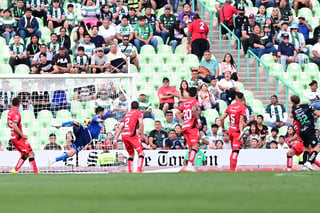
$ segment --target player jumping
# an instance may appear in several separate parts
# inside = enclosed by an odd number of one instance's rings
[[[49,166],[56,162],[65,160],[70,157],[82,150],[82,149],[94,139],[98,139],[98,137],[102,128],[102,124],[112,113],[110,110],[105,113],[103,108],[98,106],[95,110],[96,115],[93,117],[88,127],[87,128],[83,126],[79,123],[75,121],[68,121],[61,124],[53,124],[53,126],[57,128],[64,127],[69,127],[73,126],[73,130],[76,138],[71,148],[68,153],[65,153],[58,157],[52,160],[49,160],[48,165]]]
[[[18,173],[18,171],[21,167],[26,159],[28,158],[31,165],[34,173],[38,173],[38,171],[34,157],[35,155],[28,141],[27,142],[28,136],[23,134],[21,123],[21,116],[19,112],[20,100],[17,96],[12,99],[12,109],[9,110],[7,120],[7,124],[9,128],[10,126],[11,132],[11,141],[15,148],[15,149],[21,153],[21,157],[18,161],[14,169],[11,170],[11,173]]]
[[[200,115],[198,113],[199,106],[199,102],[196,100],[197,90],[195,87],[190,87],[189,92],[190,98],[183,102],[180,107],[176,113],[176,115],[179,120],[182,124],[183,134],[186,139],[189,150],[188,164],[186,168],[186,170],[194,171],[193,167],[195,158],[200,146],[199,141],[200,136],[199,133],[199,129],[198,129],[201,125]],[[183,120],[182,118],[182,114],[180,113],[183,113]]]
[[[221,118],[221,122],[223,130],[224,131],[226,131],[224,127],[224,122],[225,118],[229,115],[230,122],[229,131],[229,136],[231,143],[232,148],[232,152],[230,158],[230,169],[231,171],[235,171],[236,169],[239,152],[242,147],[242,143],[241,139],[243,135],[243,131],[245,126],[246,111],[246,107],[243,103],[244,94],[240,92],[236,92],[236,103],[229,105],[224,113]]]
[[[139,111],[139,104],[136,100],[131,103],[131,111],[127,113],[123,119],[117,132],[116,133],[114,141],[117,142],[117,141],[119,137],[120,133],[122,133],[122,140],[124,143],[127,151],[129,155],[128,162],[128,172],[131,173],[132,171],[133,165],[133,161],[135,154],[134,150],[136,150],[139,156],[138,161],[138,167],[137,172],[142,172],[142,170],[144,159],[145,154],[144,153],[142,145],[140,141],[139,137],[143,135],[144,128],[143,121],[143,115],[141,111]]]
[[[293,107],[292,114],[294,120],[298,122],[300,127],[299,135],[303,142],[304,147],[303,156],[303,161],[304,169],[308,169],[312,170],[313,169],[311,164],[313,164],[319,151],[318,139],[317,139],[315,131],[314,120],[314,114],[318,116],[320,116],[320,112],[315,110],[314,108],[307,104],[300,104],[300,100],[299,96],[295,95],[292,95],[290,99],[292,103]],[[290,159],[290,157],[294,153],[290,152],[289,151],[287,155]],[[313,148],[313,150],[310,155],[310,152],[311,148]],[[300,150],[298,150],[298,152],[302,152],[300,146]],[[295,147],[296,149],[299,147]]]

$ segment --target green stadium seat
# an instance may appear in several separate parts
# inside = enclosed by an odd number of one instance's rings
[[[8,64],[0,64],[0,74],[12,74],[13,72],[11,66]]]
[[[16,66],[15,69],[15,74],[29,74],[30,70],[29,66],[24,64],[20,64]]]
[[[157,39],[158,43],[158,48],[160,44],[161,45],[162,45],[166,42],[164,41],[163,40],[160,36],[152,36]]]
[[[242,82],[237,82],[237,85],[240,91],[246,90],[245,89],[245,88]]]
[[[168,45],[158,45],[158,54],[163,55],[173,54],[172,53],[172,47]]]
[[[264,115],[265,108],[263,102],[257,99],[254,99],[251,103],[253,104],[249,106],[251,106],[253,110],[256,115],[260,115],[258,114]]]
[[[300,65],[297,63],[290,63],[287,67],[287,72],[291,74],[289,75],[295,74],[293,73],[298,74],[302,71],[302,70]]]
[[[159,109],[154,109],[152,110],[155,116],[155,120],[163,120],[165,117],[163,111]]]
[[[282,65],[278,63],[275,63],[271,65],[270,68],[270,75],[273,75],[271,76],[277,77],[282,76],[283,72],[284,74],[284,69]]]
[[[197,56],[193,54],[188,54],[187,58],[185,62],[188,66],[192,68],[193,67],[198,67],[199,65],[199,60]]]
[[[305,72],[312,73],[319,73],[319,66],[318,68],[317,64],[310,62],[309,63],[305,65],[304,70]]]
[[[173,55],[174,54],[169,53],[168,54],[164,54],[160,55],[159,56],[160,61],[158,61],[162,64],[170,64],[174,62],[175,62]]]
[[[2,129],[1,128],[0,135],[0,141],[6,144],[7,144],[8,140],[9,141],[11,137],[11,129],[7,127]]]
[[[143,119],[144,129],[144,133],[148,134],[154,129],[154,125],[155,121],[153,119],[149,118],[145,118]]]
[[[0,47],[6,46],[6,42],[5,38],[1,37],[0,38]]]
[[[155,50],[153,46],[151,45],[145,45],[141,47],[140,55],[149,55],[151,57],[155,54]]]
[[[313,14],[311,10],[309,8],[305,7],[301,8],[300,8],[298,12],[298,17],[302,16],[306,18],[307,21],[311,20],[313,18]]]
[[[106,132],[110,132],[113,131],[115,126],[118,122],[116,119],[112,118],[107,118],[105,122],[104,121]]]
[[[220,114],[223,114],[225,111],[227,107],[227,103],[225,101],[221,100],[217,101],[219,102],[220,108]]]
[[[21,119],[22,117],[21,121],[22,119],[21,124],[24,126],[29,127],[33,126],[35,118],[34,112],[29,110],[25,110],[21,112]]]
[[[138,70],[136,66],[132,64],[129,65],[130,73],[134,74],[132,73],[138,73]]]
[[[208,109],[204,111],[203,110],[203,115],[205,116],[207,121],[207,125],[210,126],[215,123],[215,119],[220,117],[219,114],[216,109]]]
[[[145,72],[152,73],[156,72],[156,69],[159,69],[159,65],[155,64],[150,64],[150,63],[148,64],[141,64],[140,67],[140,74],[143,73],[147,73]]]
[[[82,112],[83,108],[83,106],[81,102],[77,101],[71,101],[71,114],[74,115],[75,115]]]
[[[254,99],[254,96],[252,92],[248,90],[243,90],[243,93],[247,102],[248,100],[249,102]]]
[[[277,135],[286,135],[288,127],[287,126],[283,126],[279,128],[279,134]]]
[[[56,115],[56,122],[58,123],[62,123],[68,121],[72,119],[71,113],[67,110],[59,110]]]
[[[38,113],[37,120],[39,125],[43,127],[50,127],[52,122],[53,116],[51,111],[47,110],[42,110]]]
[[[43,27],[44,26],[43,21],[44,20],[38,17],[36,17],[37,20],[39,24],[39,28]]]
[[[263,56],[262,54],[261,60],[265,65],[269,66],[275,63],[274,58],[272,55],[268,54],[264,54]],[[261,65],[262,67],[262,64]]]

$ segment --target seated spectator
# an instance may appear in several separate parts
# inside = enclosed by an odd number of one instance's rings
[[[155,14],[151,14],[151,6],[147,6],[145,9],[145,15],[147,23],[150,24],[153,30],[154,35],[161,35],[160,25],[159,23],[159,19],[157,15]]]
[[[177,141],[177,136],[175,130],[174,131],[173,129],[168,132],[168,137],[163,140],[163,146],[165,150],[165,147],[168,147],[168,149],[183,149],[183,145],[178,139]]]
[[[269,126],[273,128],[279,128],[283,126],[290,126],[291,124],[287,122],[288,116],[284,106],[283,105],[278,103],[278,98],[276,95],[272,95],[274,96],[271,96],[271,104],[268,105],[265,110],[266,115],[265,116]]]
[[[120,166],[127,166],[127,163],[125,161],[126,158],[125,158],[124,154],[120,153],[118,153],[117,160],[115,164],[113,165]]]
[[[39,111],[40,112],[42,110],[50,110],[50,105],[51,107],[49,93],[46,89],[45,91],[44,84],[41,82],[38,83],[38,88],[37,90],[32,92],[32,95],[31,95],[34,108],[34,111],[36,118]]]
[[[128,71],[128,60],[126,56],[119,50],[116,44],[112,44],[110,48],[110,52],[107,55],[107,57],[110,61],[110,65],[111,69],[110,72],[113,73],[127,73]],[[127,66],[124,66],[125,65]]]
[[[29,74],[39,74],[38,68],[37,65],[31,65]]]
[[[37,35],[33,35],[31,38],[31,40],[27,47],[27,56],[29,59],[31,65],[33,60],[33,59],[36,53],[40,52],[40,50],[39,37]]]
[[[217,61],[213,59],[212,58],[211,52],[208,50],[204,52],[204,60],[201,61],[199,65],[199,67],[203,66],[210,70],[211,74],[212,75],[207,75],[205,79],[201,79],[207,83],[210,83],[213,76],[216,79],[218,79],[219,75],[219,65]]]
[[[238,80],[237,72],[238,72],[236,63],[235,62],[232,55],[230,53],[226,53],[224,57],[223,62],[221,64],[221,70],[223,75],[226,71],[231,71],[232,79],[236,81]]]
[[[179,98],[178,106],[174,107],[176,108],[180,107],[183,101],[187,100],[190,96],[189,95],[189,89],[188,82],[186,80],[182,80],[180,84],[180,88],[178,92],[179,95],[178,100]]]
[[[163,13],[160,17],[160,22],[161,36],[165,45],[167,42],[167,38],[169,37],[171,29],[175,28],[174,27],[174,23],[176,22],[176,17],[172,14],[171,13],[171,7],[170,5],[166,5],[164,8],[164,15]],[[181,20],[180,22],[182,22]],[[179,30],[180,32],[180,29]]]
[[[295,12],[295,14],[299,15],[298,14],[299,9],[304,8],[308,8],[312,11],[313,9],[313,5],[311,0],[293,0],[293,6],[292,6]]]
[[[271,135],[268,136],[266,142],[267,140],[266,144],[266,148],[268,148],[269,150],[270,146],[271,141],[277,141],[279,140],[279,136],[278,135],[279,131],[278,128],[272,128],[271,131]]]
[[[223,149],[231,149],[231,144],[230,139],[228,133],[229,132],[224,132],[223,135],[223,141],[221,141],[223,146]],[[216,146],[218,146],[218,142],[217,144],[218,140],[216,143]]]
[[[191,74],[191,78],[192,79],[188,80],[188,86],[189,88],[193,87],[197,88],[198,92],[200,90],[200,86],[205,83],[203,82],[201,77],[199,77],[199,74],[198,69],[199,68],[195,67],[193,69],[192,67]]]
[[[54,30],[54,28],[60,27],[63,27],[68,28],[69,24],[65,20],[65,14],[64,9],[60,5],[60,1],[58,0],[53,0],[52,2],[52,6],[49,7],[47,11],[48,12],[47,16],[48,22],[48,27],[50,30],[52,34]]]
[[[287,143],[285,141],[285,137],[282,135],[279,136],[278,145],[278,149],[289,149],[289,147]]]
[[[313,32],[313,37],[312,41],[309,41],[309,44],[313,45],[317,43],[319,38],[320,38],[320,16],[319,18],[319,25],[316,27],[315,28]]]
[[[53,133],[52,132],[49,136],[49,143],[45,145],[44,150],[62,150],[61,146],[56,143],[56,135]]]
[[[154,116],[152,112],[152,103],[148,100],[150,99],[147,99],[145,92],[140,92],[139,98],[138,99],[139,105],[139,109],[143,114],[143,118],[149,118],[154,119]]]
[[[86,34],[90,34],[88,33],[88,29],[84,26],[80,26],[77,28],[75,28],[75,32],[73,36],[73,39],[75,43],[75,47],[74,48],[75,54],[78,53],[76,52],[81,43],[84,41],[84,37]]]
[[[71,69],[71,60],[69,55],[65,53],[67,52],[66,51],[64,47],[60,47],[59,49],[59,53],[55,55],[53,59],[54,71],[56,73],[62,74],[65,73],[69,73]]]
[[[282,22],[280,31],[278,33],[277,38],[277,42],[280,43],[283,41],[283,34],[290,34],[290,31],[288,22]]]
[[[65,11],[66,25],[68,24],[68,28],[67,26],[66,30],[67,28],[69,32],[73,31],[71,30],[76,27],[78,23],[78,19],[77,15],[74,11],[74,5],[69,3],[68,5],[67,3],[67,11]]]
[[[258,23],[262,26],[264,26],[267,18],[269,18],[269,17],[266,10],[266,6],[264,5],[260,5],[258,11],[256,15],[256,22]],[[270,0],[272,1],[274,0]]]
[[[125,55],[127,60],[128,60],[128,57],[130,57],[130,63],[135,65],[138,69],[139,67],[139,60],[137,56],[137,50],[135,46],[129,42],[129,37],[127,36],[123,36],[122,39],[122,44],[121,42],[118,46],[123,54]]]
[[[257,122],[256,121],[252,121],[249,125],[250,126],[249,131],[246,135],[245,146],[247,147],[251,147],[251,142],[252,144],[253,140],[257,140],[256,141],[258,144],[255,146],[260,147],[261,147],[261,138],[259,132],[259,130],[257,126]]]
[[[97,144],[95,148],[96,150],[99,149],[104,151],[98,156],[97,162],[97,166],[103,167],[107,166],[111,166],[115,165],[116,161],[116,156],[112,153],[110,153],[110,151],[99,146],[99,148],[98,148]]]
[[[310,93],[309,91],[307,95],[309,102],[310,100],[310,104],[314,109],[319,110],[320,110],[320,91],[318,89],[318,84],[316,80],[312,80],[310,84],[309,85],[311,89]]]
[[[59,42],[60,46],[62,46],[68,50],[68,53],[71,53],[70,49],[71,47],[71,42],[70,37],[66,34],[67,30],[67,28],[63,27],[61,27],[59,33],[60,31],[60,33],[57,38],[58,44]]]
[[[169,44],[172,48],[172,52],[175,53],[175,51],[176,47],[182,43],[186,43],[187,41],[187,37],[185,33],[181,22],[179,21],[175,21],[173,25],[171,27],[169,31]]]
[[[132,26],[128,23],[128,18],[127,16],[123,16],[121,20],[121,23],[117,26],[116,31],[116,39],[117,37],[118,41],[122,41],[122,40],[124,36],[129,38],[129,41],[132,41],[133,39],[133,30]]]
[[[263,146],[266,142],[267,135],[269,134],[268,132],[268,128],[267,126],[263,124],[264,120],[264,119],[263,115],[257,115],[257,126],[260,136],[262,145],[263,143]]]
[[[221,7],[220,12],[220,22],[222,23],[232,31],[234,27],[233,24],[234,15],[238,15],[238,11],[235,7],[230,4],[232,4],[232,0],[226,0],[225,3],[225,5]],[[227,39],[228,35],[227,35],[228,33],[226,29],[222,27],[221,30],[221,32],[223,39]]]
[[[296,144],[300,142],[300,138],[296,132],[293,126],[289,126],[287,130],[286,136],[285,137],[285,141],[288,145],[291,148],[295,146]]]
[[[17,0],[16,3],[16,4],[13,8],[12,13],[12,17],[16,20],[17,24],[19,21],[25,13],[26,8],[24,4],[24,1],[22,0]]]
[[[278,55],[280,58],[280,62],[282,65],[284,69],[284,71],[286,71],[287,65],[287,63],[290,63],[298,61],[300,65],[302,63],[302,59],[301,56],[297,57],[297,53],[293,44],[291,43],[289,43],[289,34],[282,34],[283,36],[283,41],[279,44],[278,51]]]
[[[123,1],[121,0],[116,0],[116,4],[113,8],[113,19],[117,20],[116,21],[116,24],[119,24],[121,19],[122,19],[123,16],[127,16],[128,14],[128,7],[124,5],[123,6]]]
[[[83,74],[90,73],[89,62],[89,57],[84,52],[85,50],[83,46],[79,46],[78,49],[78,55],[77,53],[74,57],[74,67],[75,68],[71,69],[71,73],[78,73]]]
[[[223,140],[223,134],[222,136],[220,132],[220,135],[218,131],[219,127],[217,124],[212,124],[211,127],[211,132],[209,138],[209,145],[210,143],[212,147],[213,146],[214,149],[214,144],[215,144],[217,140]]]
[[[215,145],[215,149],[224,149],[224,142],[221,140],[217,140]]]
[[[247,54],[247,51],[249,47],[249,39],[251,34],[253,34],[253,30],[254,26],[258,23],[255,22],[255,16],[254,14],[250,14],[248,18],[248,23],[244,23],[241,27],[241,29],[242,45],[244,50],[244,54]]]
[[[239,92],[239,89],[235,81],[231,79],[231,73],[230,71],[226,71],[224,74],[225,78],[220,80],[218,84],[219,89],[223,92],[221,94],[221,99],[225,101],[229,106],[231,103],[235,98],[235,92]]]
[[[191,6],[189,3],[185,3],[184,5],[183,3],[183,10],[178,16],[178,20],[183,23],[183,17],[187,15],[190,19],[192,23],[193,21],[193,17],[195,14],[193,11],[192,13]]]
[[[96,90],[95,85],[87,85],[85,86],[79,87],[74,89],[74,100],[76,101],[85,102],[93,100],[97,99],[96,98]],[[85,79],[82,79],[82,83],[85,83]]]
[[[109,20],[111,22],[113,18],[112,16],[112,12],[110,10],[110,5],[107,3],[106,3],[102,5],[100,13],[100,17],[99,18],[101,19],[99,19],[102,24],[103,20]]]
[[[106,89],[103,89],[99,91],[97,97],[98,95],[98,97],[95,102],[95,106],[98,107],[98,106],[102,107],[107,110],[111,109],[111,108],[113,105],[113,101],[110,97],[109,99]]]
[[[184,148],[187,144],[186,143],[186,139],[183,134],[182,130],[182,126],[178,124],[175,126],[176,137],[177,135],[176,139],[182,143],[182,144]]]
[[[265,8],[274,7],[275,5],[275,1],[273,0],[255,0],[255,6],[259,8],[260,8],[261,5],[265,7]]]
[[[281,16],[280,9],[278,7],[274,7],[271,13],[271,15],[272,25],[275,31],[275,32],[279,32],[282,24],[283,20],[281,20]]]
[[[52,55],[56,55],[58,52],[60,47],[62,47],[58,41],[58,37],[56,33],[51,33],[50,38],[50,42],[47,43],[47,48]]]
[[[249,21],[248,15],[247,17],[245,14],[245,7],[241,5],[240,4],[237,8],[239,14],[238,15],[234,17],[234,31],[236,35],[239,39],[242,37],[242,27],[244,24],[248,25]]]
[[[91,29],[92,27],[97,25],[98,21],[97,17],[99,17],[100,13],[100,9],[94,4],[93,0],[87,0],[85,6],[84,4],[81,8],[82,22],[85,23],[83,24],[87,26],[89,25]]]
[[[151,25],[146,23],[146,20],[144,16],[140,16],[137,23],[134,28],[134,34],[135,36],[134,43],[138,51],[139,54],[140,52],[141,47],[147,44],[153,45],[152,46],[157,50],[158,43],[157,39],[153,37],[153,31]]]
[[[4,17],[0,20],[1,21],[0,25],[2,34],[0,35],[5,38],[7,46],[8,44],[9,46],[9,42],[12,37],[16,34],[15,30],[16,24],[16,20],[12,17],[10,15],[10,11],[11,10],[7,9],[2,13],[4,13]]]
[[[46,44],[41,44],[40,43],[39,48],[40,51],[34,55],[32,62],[32,65],[39,65],[41,62],[40,54],[42,53],[46,54],[46,57],[47,61],[53,62],[51,61],[53,61],[53,57],[51,53],[48,50],[47,52],[47,48]]]
[[[92,73],[110,73],[110,62],[108,58],[104,53],[104,52],[103,48],[99,47],[101,48],[97,48],[96,55],[95,53],[92,57],[91,63]]]
[[[250,140],[249,147],[248,148],[252,149],[256,149],[260,148],[259,145],[259,140],[256,138],[251,138]]]
[[[105,41],[105,46],[108,46],[112,44],[113,43],[117,43],[117,40],[115,38],[116,34],[116,30],[114,26],[113,26],[109,20],[104,20],[101,26],[99,27],[98,34],[99,35],[103,37]]]
[[[133,8],[129,8],[128,15],[127,14],[129,23],[133,28],[138,22],[138,17],[135,9]]]
[[[318,66],[320,70],[320,37],[319,35],[318,42],[313,46],[312,50],[313,58],[312,57],[312,62],[318,65]]]
[[[51,110],[54,115],[55,115],[57,111],[62,110],[68,110],[70,111],[71,106],[67,99],[67,94],[65,90],[57,90],[53,91],[51,102]]]
[[[280,0],[279,8],[281,16],[281,20],[285,21],[283,22],[288,22],[289,25],[290,23],[290,26],[293,20],[293,15],[290,7],[287,7],[287,0]]]
[[[16,94],[12,91],[11,90],[8,79],[7,81],[5,78],[2,82],[2,88],[0,90],[0,115],[4,110],[8,110],[11,109],[11,102],[13,98],[15,95]]]
[[[291,33],[289,38],[290,38],[289,42],[293,44],[297,53],[302,53],[307,55],[308,57],[309,55],[309,50],[310,49],[306,48],[306,42],[304,37],[302,33],[299,32],[299,28],[298,25],[294,24],[292,24],[291,28],[290,26]]]
[[[200,90],[198,94],[198,100],[200,105],[200,109],[203,110],[212,109],[216,109],[219,113],[219,103],[215,101],[215,97],[208,91],[208,87],[207,84],[202,84],[200,88]]]
[[[22,88],[20,92],[18,94],[18,98],[19,98],[21,102],[19,110],[21,113],[24,110],[29,110],[33,112],[34,109],[32,104],[31,93],[28,91],[30,90],[28,82],[22,82]]]
[[[90,42],[94,43],[94,44],[96,48],[102,47],[104,50],[106,46],[105,44],[105,41],[103,37],[104,36],[98,35],[99,29],[97,26],[94,26],[92,29],[91,38]]]
[[[29,8],[32,12],[32,15],[35,17],[42,18],[45,25],[47,24],[47,13],[44,2],[46,1],[39,1],[27,0],[25,1],[26,5],[26,12]]]
[[[12,68],[13,72],[15,71],[15,66],[21,64],[28,64],[27,54],[26,52],[26,48],[24,44],[20,43],[20,37],[19,35],[15,35],[14,38],[14,43],[10,44],[9,48],[10,50],[10,56],[9,63]]]
[[[53,74],[55,73],[54,70],[53,66],[52,61],[48,61],[47,58],[47,54],[45,53],[41,53],[40,56],[40,61],[41,59],[39,66],[38,64],[38,69],[37,73],[42,74]]]
[[[172,110],[174,107],[174,97],[179,97],[178,91],[177,91],[175,87],[171,86],[170,87],[170,82],[168,78],[166,77],[162,79],[163,85],[163,86],[158,89],[159,105],[159,109],[163,111],[165,115],[168,110]]]
[[[208,91],[214,96],[215,100],[220,99],[221,99],[220,90],[217,83],[217,79],[216,78],[212,78],[210,82],[210,87],[209,85]]]
[[[161,122],[159,121],[155,121],[155,129],[151,131],[148,137],[148,143],[151,149],[155,149],[154,150],[158,148],[162,148],[163,146],[163,140],[168,137],[168,133],[162,130]]]
[[[176,125],[178,124],[175,121],[174,123],[173,116],[173,112],[171,111],[167,111],[165,114],[165,119],[161,122],[162,124],[162,130],[167,132],[168,134],[170,130],[174,130]]]
[[[91,38],[92,37],[88,34],[87,33],[84,37],[84,41],[81,43],[80,43],[79,47],[84,47],[84,52],[88,57],[90,61],[92,56],[95,52],[96,47],[95,47],[94,43],[90,42]]]
[[[119,92],[119,96],[114,102],[114,107],[113,114],[115,115],[115,119],[121,122],[123,118],[128,111],[128,101],[126,97],[123,93],[122,91]]]
[[[202,110],[198,109],[198,112],[201,123],[201,128],[200,126],[199,131],[203,131],[206,132],[207,130],[207,121],[205,116],[203,115]]]

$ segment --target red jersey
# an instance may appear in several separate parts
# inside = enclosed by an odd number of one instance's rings
[[[182,127],[183,131],[187,129],[189,129],[198,128],[198,124],[195,117],[192,112],[192,107],[195,106],[198,108],[199,108],[199,103],[195,98],[191,97],[182,103],[179,109],[182,113],[183,111],[183,125]]]
[[[162,88],[161,86],[158,90],[158,97],[159,95],[159,94],[166,95],[166,91],[167,92],[177,93],[178,92],[176,88],[171,86],[167,87],[162,86]],[[172,98],[164,99],[160,99],[159,97],[159,102],[160,104],[165,103],[174,103],[174,97],[170,97]]]
[[[123,119],[122,124],[124,127],[122,133],[122,137],[131,137],[136,135],[136,131],[139,127],[139,123],[138,120],[139,118],[143,118],[143,115],[141,111],[137,110],[131,110],[131,111],[127,113]]]
[[[197,39],[207,39],[207,35],[209,31],[207,24],[203,21],[199,19],[195,19],[191,24],[188,29],[188,32],[192,33],[192,36],[191,41],[193,41]]]
[[[14,107],[13,108],[9,110],[7,120],[7,124],[8,126],[11,130],[11,139],[16,140],[20,139],[19,138],[19,134],[17,134],[14,130],[12,126],[13,122],[14,124],[15,122],[22,133],[21,118],[21,116],[18,109]]]
[[[225,112],[229,115],[230,122],[230,126],[229,129],[233,131],[240,131],[240,119],[241,115],[246,116],[246,106],[241,103],[235,103],[228,106]]]

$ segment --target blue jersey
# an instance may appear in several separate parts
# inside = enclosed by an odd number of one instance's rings
[[[90,131],[93,140],[94,139],[98,139],[98,137],[100,133],[103,126],[104,125],[100,122],[98,121],[104,120],[111,116],[112,113],[109,109],[109,111],[107,111],[103,117],[101,117],[97,115],[93,117],[87,129]]]

